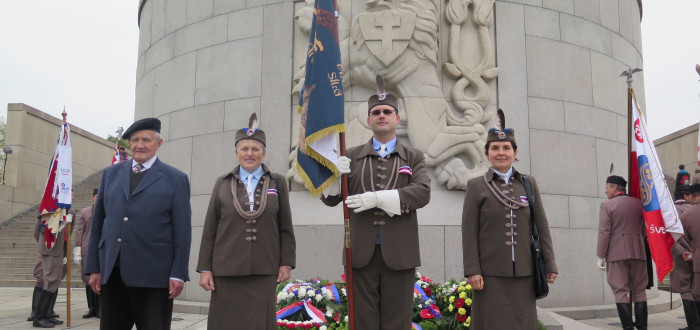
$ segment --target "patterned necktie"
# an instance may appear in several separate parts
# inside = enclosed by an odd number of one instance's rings
[[[253,206],[254,201],[253,192],[254,192],[254,188],[252,184],[253,174],[248,174],[247,180],[246,191],[247,189],[248,200],[250,204],[250,211],[254,211],[254,204]]]
[[[143,165],[141,164],[136,164],[133,168],[133,172],[135,173],[139,173],[143,168]]]
[[[386,149],[386,145],[384,144],[383,143],[380,147],[379,153],[382,157],[387,153]]]

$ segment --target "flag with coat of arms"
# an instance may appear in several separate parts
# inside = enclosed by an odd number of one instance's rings
[[[640,198],[642,202],[648,242],[653,260],[656,265],[656,269],[659,282],[663,280],[673,267],[673,259],[671,253],[671,246],[675,243],[671,233],[683,234],[684,231],[667,185],[653,142],[649,137],[645,120],[632,89],[630,89],[632,104],[632,140],[630,162],[631,169],[630,186],[629,192],[630,196]]]
[[[342,82],[343,76],[339,45],[337,13],[332,0],[316,0],[306,61],[304,87],[299,100],[299,111],[301,115],[301,123],[297,154],[297,171],[313,196],[317,196],[324,190],[336,181],[338,177],[337,162],[337,143],[338,133],[345,133],[344,114],[344,94]]]
[[[72,187],[72,151],[70,143],[70,128],[68,124],[64,122],[61,127],[55,152],[49,165],[48,177],[40,205],[39,210],[39,216],[41,220],[41,226],[45,226],[45,242],[47,250],[51,250],[57,240],[58,234],[66,226],[66,216],[71,207],[72,197],[71,193]]]

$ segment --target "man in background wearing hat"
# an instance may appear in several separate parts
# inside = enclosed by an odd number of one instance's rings
[[[75,262],[81,266],[81,279],[86,285],[86,295],[88,307],[88,312],[82,316],[84,318],[99,317],[99,296],[95,293],[94,293],[89,285],[89,276],[84,274],[86,258],[88,250],[88,245],[94,207],[94,204],[97,198],[98,193],[98,189],[93,189],[92,200],[93,205],[89,207],[82,209],[79,214],[80,218],[77,224],[77,228],[75,238],[75,247],[73,247],[73,258]]]
[[[683,225],[685,233],[683,238],[689,242],[690,250],[683,252],[683,260],[690,261],[696,260],[694,256],[700,256],[700,202],[700,184],[693,184],[690,188],[690,194],[692,195],[693,205],[683,212],[680,216],[681,221]],[[692,262],[692,270],[693,274],[692,285],[692,295],[696,305],[696,309],[700,316],[700,263]],[[685,308],[685,300],[684,302],[684,310]]]
[[[430,199],[430,181],[424,163],[424,156],[419,150],[405,146],[396,139],[396,129],[400,121],[397,98],[391,94],[379,93],[370,97],[367,123],[375,136],[365,144],[348,150],[347,157],[350,161],[349,168],[349,195],[346,200],[347,206],[355,211],[350,214],[352,260],[355,300],[355,317],[357,329],[410,329],[412,316],[414,273],[420,262],[417,216],[416,210],[426,205]],[[338,191],[329,191],[324,192],[323,202],[332,207],[342,201]]]
[[[136,121],[124,132],[123,137],[128,140],[133,160],[116,164],[104,169],[94,210],[85,273],[90,275],[89,283],[95,293],[100,294],[101,319],[100,329],[131,329],[134,324],[140,329],[170,329],[173,301],[181,292],[185,281],[189,280],[188,271],[191,237],[190,185],[186,174],[160,161],[156,155],[163,141],[159,133],[161,124],[157,118],[147,118]]]
[[[690,243],[686,236],[681,236],[673,245],[671,250],[673,258],[673,269],[670,275],[670,285],[673,292],[677,292],[681,294],[684,312],[689,329],[700,329],[700,315],[698,314],[697,305],[694,300],[692,292],[693,266],[692,259],[690,258],[691,252]],[[682,185],[677,188],[676,193],[684,198],[678,199],[674,203],[680,217],[686,211],[691,208],[694,203],[693,195],[691,194],[689,185]]]
[[[607,269],[607,280],[613,292],[619,316],[624,329],[633,329],[634,325],[639,329],[647,329],[647,300],[645,291],[648,280],[647,275],[644,242],[645,228],[641,201],[626,194],[625,189],[627,183],[622,177],[613,175],[606,180],[605,191],[608,200],[601,203],[600,207],[597,252],[598,260],[597,264],[600,269]],[[636,323],[633,323],[630,300],[634,302],[634,311]]]

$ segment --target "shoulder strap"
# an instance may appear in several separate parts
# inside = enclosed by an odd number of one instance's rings
[[[532,223],[532,231],[533,239],[538,240],[539,236],[535,219],[534,197],[531,185],[528,175],[522,175],[522,177],[526,192],[530,210]]]

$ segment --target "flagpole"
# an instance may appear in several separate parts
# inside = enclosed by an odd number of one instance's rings
[[[349,186],[348,185],[347,174],[343,174],[341,177],[341,194],[343,202],[344,225],[345,235],[345,246],[346,268],[346,279],[348,303],[348,310],[349,330],[355,330],[354,290],[352,270],[351,234],[350,229],[350,222],[349,220],[350,212],[345,201],[348,195]],[[339,133],[340,156],[345,156],[346,152],[345,133]]]
[[[66,323],[67,327],[71,327],[71,301],[70,297],[71,283],[71,264],[70,260],[67,260],[66,265],[66,288],[67,294],[66,299],[66,306],[67,310],[66,315]],[[66,257],[71,250],[71,233],[72,221],[75,219],[71,219],[71,222],[67,223],[65,228],[66,252]],[[64,107],[63,113],[62,113],[64,128],[63,126],[63,130],[65,130],[65,125],[67,122],[66,118],[67,114]],[[65,215],[69,216],[70,214]]]

